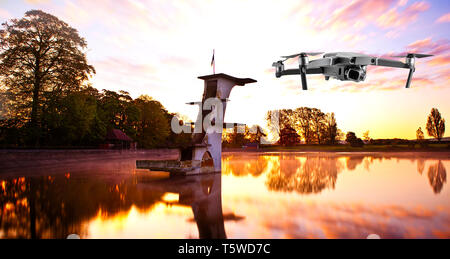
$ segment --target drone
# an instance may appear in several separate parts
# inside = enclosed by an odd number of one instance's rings
[[[308,56],[316,56],[324,53],[322,52],[303,52],[297,54],[281,57],[285,59],[273,63],[272,66],[276,68],[275,74],[277,78],[286,75],[295,75],[300,74],[301,78],[302,88],[304,90],[308,90],[306,76],[308,74],[323,74],[326,80],[333,78],[343,81],[349,81],[360,82],[365,80],[368,65],[409,69],[409,73],[405,88],[409,88],[415,68],[415,59],[429,57],[434,55],[410,53],[400,56],[392,56],[399,58],[406,58],[405,62],[377,57],[358,53],[346,52],[341,52],[325,53],[322,58],[316,59],[309,61]],[[283,62],[289,59],[298,57],[299,65],[299,69],[285,69]]]

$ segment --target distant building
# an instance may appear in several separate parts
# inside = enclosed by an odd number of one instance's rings
[[[132,139],[119,129],[112,129],[108,131],[108,132],[105,139],[107,143],[107,148],[108,148],[129,149],[133,147],[134,147],[133,139]]]

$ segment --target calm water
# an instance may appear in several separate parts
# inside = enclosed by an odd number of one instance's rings
[[[383,238],[450,238],[450,196],[446,173],[450,168],[450,157],[444,153],[430,154],[411,153],[396,155],[387,154],[303,153],[268,153],[262,154],[240,153],[223,155],[222,173],[201,176],[175,177],[170,178],[167,174],[135,169],[135,160],[129,159],[124,160],[61,166],[51,169],[23,169],[0,174],[0,238],[65,238],[68,234],[77,233],[83,238],[249,238],[365,238],[370,234],[377,234]]]

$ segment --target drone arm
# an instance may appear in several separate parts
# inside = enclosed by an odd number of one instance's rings
[[[379,58],[376,61],[373,65],[380,66],[392,67],[399,68],[404,68],[409,69],[411,68],[410,65],[407,64],[399,61],[387,59]]]
[[[414,63],[415,62],[408,62],[408,61],[405,63],[399,61],[386,59],[379,58],[377,61],[378,62],[374,65],[383,66],[399,68],[402,68],[409,69],[409,72],[405,88],[410,88],[410,86],[412,79],[413,74],[415,70]]]
[[[300,71],[300,69],[286,69],[281,72],[281,76],[288,75],[297,75],[301,74]],[[322,74],[323,72],[323,68],[307,68],[306,70],[306,74]]]

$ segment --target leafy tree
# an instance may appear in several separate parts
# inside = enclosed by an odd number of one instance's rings
[[[419,127],[416,132],[416,138],[418,142],[423,141],[424,139],[424,134],[421,128],[422,127]]]
[[[371,139],[369,135],[370,131],[369,130],[363,133],[363,139],[366,141],[370,141]]]
[[[325,128],[325,114],[321,110],[316,108],[312,108],[312,115],[310,123],[314,133],[315,137],[316,140],[318,144],[321,144],[325,134],[324,130]]]
[[[85,40],[79,36],[77,30],[52,15],[39,10],[27,11],[22,19],[13,19],[9,22],[2,23],[3,28],[0,32],[0,77],[2,77],[4,86],[8,89],[9,97],[13,102],[15,109],[30,123],[32,140],[35,144],[39,144],[41,117],[43,106],[48,100],[53,100],[70,92],[78,90],[91,74],[95,73],[94,68],[88,64],[85,55],[82,51],[87,45]]]
[[[355,133],[353,132],[347,132],[346,136],[346,140],[344,140],[348,143],[354,142],[357,138]]]
[[[360,138],[357,138],[356,134],[353,132],[348,132],[346,136],[346,142],[350,144],[353,147],[359,147],[363,146],[364,143],[363,142]]]
[[[246,137],[250,143],[261,143],[261,138],[265,136],[266,136],[266,134],[262,128],[258,125],[254,125],[247,130],[249,131],[246,131]]]
[[[192,137],[191,133],[187,132],[188,133],[182,132],[178,134],[174,132],[171,130],[168,137],[168,146],[181,147],[185,147],[189,145],[190,145]],[[183,124],[189,123],[189,118],[186,116],[181,114],[175,113],[168,113],[167,116],[167,120],[169,124],[170,125],[171,125],[172,119],[175,115],[181,124],[179,125],[185,125]],[[191,132],[193,132],[193,127],[191,124]]]
[[[338,136],[338,129],[334,113],[326,114],[319,109],[306,107],[299,107],[294,110],[288,109],[277,110],[268,112],[266,118],[267,122],[270,123],[273,118],[279,119],[279,125],[269,125],[269,130],[270,130],[279,136],[284,129],[292,129],[301,134],[306,144],[315,143],[321,144],[325,143],[334,144]]]
[[[312,111],[312,109],[308,107],[300,107],[295,110],[296,114],[296,126],[298,127],[292,127],[295,129],[299,129],[306,144],[308,144],[312,143],[313,139],[313,130],[311,122],[313,116]]]
[[[160,102],[153,100],[150,96],[143,95],[136,99],[134,102],[136,106],[140,111],[140,118],[138,121],[136,130],[137,130],[137,140],[140,146],[146,148],[151,148],[163,146],[167,144],[166,142],[167,138],[170,134],[170,124],[169,124],[167,112]]]
[[[442,138],[445,132],[445,120],[442,118],[440,113],[437,108],[433,108],[428,116],[426,127],[428,135],[438,139],[439,142]]]
[[[329,145],[330,144],[335,144],[338,137],[338,131],[336,119],[334,113],[327,113],[325,117],[325,129],[326,139]]]
[[[290,109],[282,109],[278,110],[268,111],[265,118],[268,124],[267,124],[269,131],[273,133],[276,136],[280,136],[282,130],[286,128],[292,127],[296,120],[294,111]]]

